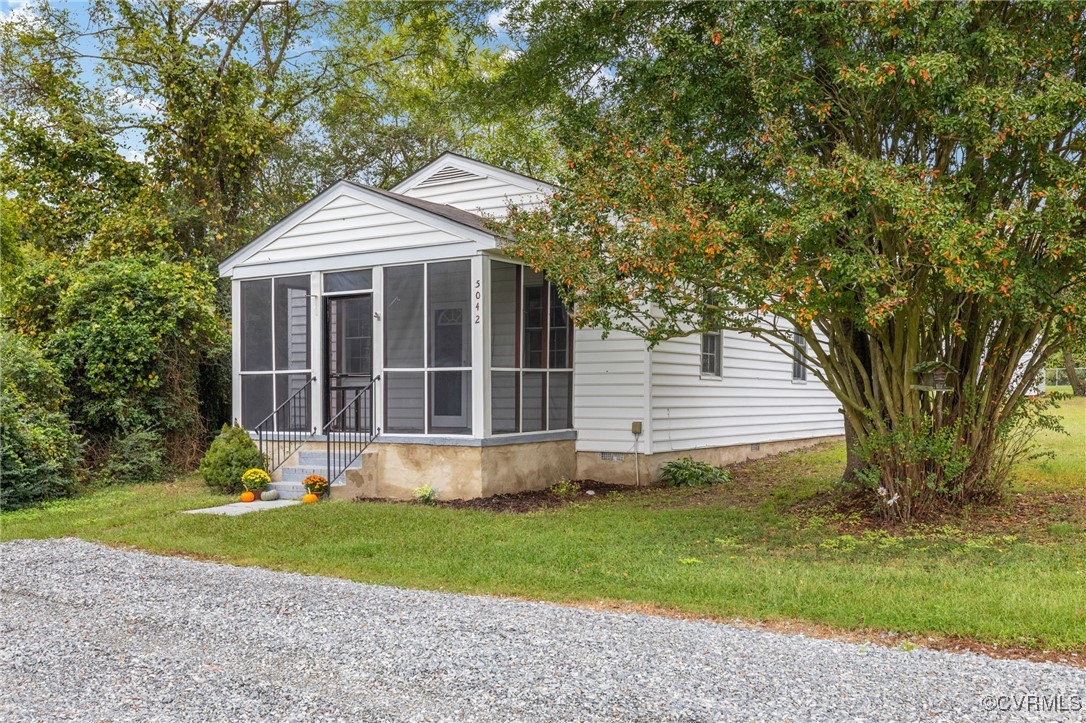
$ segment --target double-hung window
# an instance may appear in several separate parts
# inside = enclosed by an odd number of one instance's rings
[[[723,332],[719,328],[701,333],[701,351],[700,355],[701,375],[707,377],[720,378],[722,374],[723,340]],[[716,325],[714,321],[714,314],[707,313],[702,318],[703,328],[710,328]],[[717,296],[712,293],[705,293],[704,300],[707,307],[717,306]]]
[[[806,353],[806,340],[800,331],[797,330],[793,332],[794,345],[793,352],[792,375],[793,382],[806,382],[807,378]]]
[[[717,377],[722,377],[722,360],[723,336],[720,330],[706,332],[701,335],[701,373],[706,376]]]

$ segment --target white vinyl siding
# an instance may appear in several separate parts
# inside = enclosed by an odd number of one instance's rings
[[[812,375],[807,385],[792,385],[792,357],[746,334],[724,332],[721,380],[701,379],[701,336],[697,335],[663,342],[652,353],[652,452],[658,452],[840,435],[843,430],[838,400]]]
[[[309,339],[308,328],[309,324],[308,311],[308,295],[303,293],[293,295],[289,299],[288,348],[288,368],[293,369],[306,368],[308,360]]]
[[[631,432],[631,421],[643,421],[648,432],[649,418],[647,384],[647,353],[645,341],[628,333],[614,332],[605,340],[599,330],[577,329],[574,336],[574,425],[577,432],[577,451],[633,453],[634,439]],[[638,451],[648,453],[646,439],[642,438]]]
[[[385,210],[348,195],[341,195],[307,217],[246,260],[242,265],[266,264],[394,249],[406,246],[426,246],[460,242],[461,238],[447,231],[438,229],[400,214]]]
[[[521,208],[530,209],[539,205],[543,197],[541,193],[527,192],[523,189],[493,178],[476,179],[431,186],[416,187],[406,191],[404,195],[450,206],[478,214],[499,218],[507,215],[509,203],[513,203]]]
[[[484,166],[453,156],[435,165],[440,169],[423,179],[406,181],[395,188],[395,192],[408,196],[446,205],[488,217],[501,218],[507,215],[510,203],[522,209],[531,209],[540,205],[546,197],[542,185],[528,179],[511,174],[495,172],[490,175]]]

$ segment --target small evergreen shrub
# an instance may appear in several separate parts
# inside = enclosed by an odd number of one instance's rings
[[[662,470],[662,478],[667,485],[677,487],[696,486],[730,482],[731,474],[728,470],[689,458],[681,458],[666,464]]]
[[[164,464],[163,442],[161,434],[149,427],[141,427],[131,431],[117,433],[111,438],[108,457],[101,471],[103,479],[108,483],[130,484],[158,482],[162,476]]]
[[[225,494],[236,494],[242,491],[242,475],[248,470],[255,467],[263,467],[263,460],[256,444],[242,427],[224,425],[219,435],[215,438],[200,464],[200,472],[206,482],[212,489]]]

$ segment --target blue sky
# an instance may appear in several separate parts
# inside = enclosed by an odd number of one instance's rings
[[[34,3],[29,0],[0,0],[0,22],[15,21],[32,14]],[[144,157],[144,144],[139,131],[128,131],[116,139],[124,155],[130,159],[142,161]],[[77,26],[90,29],[91,24],[89,13],[90,4],[86,2],[66,2],[60,1],[53,4],[57,7],[66,9]],[[509,44],[509,36],[501,25],[507,12],[502,9],[489,14],[488,23],[495,32],[495,36],[489,43],[498,46]],[[127,101],[128,109],[139,112],[155,113],[154,105],[144,99],[128,96]],[[98,80],[94,61],[84,61],[83,70],[86,84],[90,85],[95,84]],[[93,41],[88,40],[86,51],[93,52]],[[315,39],[316,43],[320,43],[321,39]],[[118,88],[117,92],[125,92]]]

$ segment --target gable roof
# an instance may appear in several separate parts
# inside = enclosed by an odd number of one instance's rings
[[[443,217],[453,221],[492,235],[498,235],[486,225],[486,220],[479,215],[454,207],[417,198],[402,195],[374,187],[360,184],[354,184],[360,187],[397,201]]]
[[[502,168],[453,152],[445,152],[405,179],[391,189],[393,193],[402,194],[414,188],[468,180],[472,175],[481,178],[490,176],[526,190],[549,194],[559,189],[553,185],[532,177]]]
[[[218,269],[221,277],[230,276],[235,267],[259,252],[339,196],[352,195],[372,204],[446,231],[465,239],[492,244],[498,239],[498,234],[487,227],[484,219],[477,215],[457,208],[380,189],[344,179],[333,184],[268,228],[249,243],[221,262]]]

